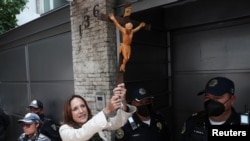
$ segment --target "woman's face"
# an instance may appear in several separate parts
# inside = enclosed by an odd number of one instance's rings
[[[86,102],[85,104],[83,100],[82,102],[82,99],[76,97],[74,98],[73,98],[70,104],[71,104],[71,108],[73,120],[77,123],[82,125],[83,124],[88,120],[88,114],[89,114],[87,109]]]

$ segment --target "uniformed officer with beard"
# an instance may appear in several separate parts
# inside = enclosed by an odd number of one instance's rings
[[[182,137],[181,137],[183,141],[207,141],[209,137],[209,135],[208,134],[213,125],[216,125],[218,129],[218,125],[223,125],[223,127],[227,127],[228,125],[232,127],[231,125],[242,125],[249,124],[246,122],[241,120],[241,116],[244,116],[236,111],[233,107],[236,98],[235,95],[235,89],[233,81],[227,78],[223,77],[216,77],[211,79],[207,82],[207,83],[204,90],[201,92],[197,94],[200,95],[204,95],[204,106],[205,110],[201,111],[202,112],[195,113],[189,118],[186,121],[183,126],[183,128],[181,132]],[[248,115],[243,115],[246,116]]]
[[[115,141],[166,141],[170,140],[169,127],[168,129],[167,123],[163,117],[152,110],[153,97],[145,88],[141,87],[132,91],[132,100],[131,105],[133,105],[137,107],[137,112],[136,112],[131,116],[133,117],[128,118],[128,122],[121,128],[117,130],[116,131]]]

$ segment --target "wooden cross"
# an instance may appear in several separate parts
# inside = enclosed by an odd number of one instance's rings
[[[146,30],[150,30],[150,25],[146,24],[145,24],[143,28],[140,24],[142,23],[134,20],[132,20],[128,17],[131,15],[131,5],[128,3],[125,7],[125,8],[124,12],[123,17],[114,16],[117,22],[119,22],[120,25],[125,25],[125,24],[130,22],[130,24],[131,22],[133,26],[134,24],[136,28],[136,31],[140,29],[141,28]],[[118,64],[118,69],[119,71],[117,75],[117,83],[120,84],[118,83],[123,83],[124,79],[123,80],[123,75],[125,71],[125,67],[126,63],[125,65],[123,61],[123,57],[120,52],[118,56],[118,58],[119,66]],[[99,19],[101,20],[113,22],[109,17],[109,15],[103,14],[102,13],[99,15]],[[123,66],[123,67],[121,66],[122,64]]]

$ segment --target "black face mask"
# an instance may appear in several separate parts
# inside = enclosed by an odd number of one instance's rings
[[[145,117],[149,116],[151,111],[152,111],[152,105],[150,104],[146,104],[148,105],[137,106],[137,113],[142,116]]]
[[[224,104],[228,102],[230,99],[230,98],[223,104],[217,101],[211,100],[206,101],[204,104],[205,109],[207,112],[209,116],[218,116],[222,114],[225,110]]]

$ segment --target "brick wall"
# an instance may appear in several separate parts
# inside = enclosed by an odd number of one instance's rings
[[[98,0],[100,1],[92,0],[77,0],[72,2],[70,7],[71,11],[71,21],[73,56],[74,79],[75,93],[81,95],[86,99],[94,114],[97,112],[95,106],[95,96],[97,92],[101,92],[105,93],[106,97],[106,102],[109,100],[112,90],[116,84],[116,66],[117,58],[116,41],[116,36],[114,24],[113,26],[111,22],[101,20],[92,13],[96,10],[105,14],[113,12],[113,6],[114,0]]]

